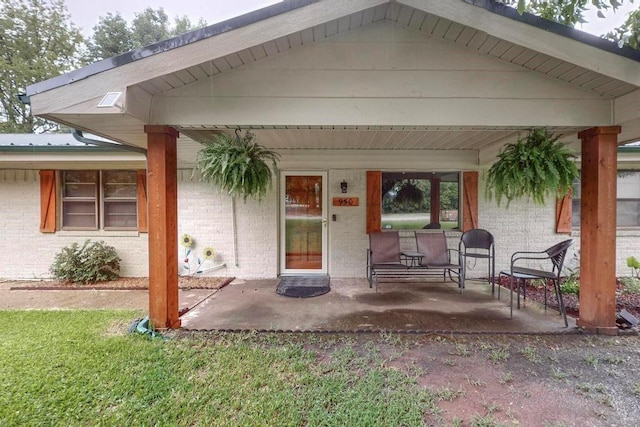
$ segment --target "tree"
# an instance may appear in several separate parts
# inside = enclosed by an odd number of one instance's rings
[[[194,30],[200,28],[205,27],[207,24],[204,19],[200,18],[197,24],[193,25],[187,16],[182,16],[180,17],[176,17],[174,21],[174,26],[171,31],[171,36],[177,36]]]
[[[135,14],[135,18],[132,22],[132,33],[133,41],[136,47],[140,47],[147,46],[162,40],[169,38],[170,34],[169,23],[169,19],[163,8],[155,10],[149,7],[142,12]]]
[[[516,6],[520,13],[529,12],[535,15],[564,24],[571,27],[578,23],[585,23],[584,12],[589,9],[595,8],[599,18],[605,18],[603,11],[611,10],[615,11],[623,4],[625,0],[501,0],[504,3],[512,6]],[[621,26],[603,36],[604,38],[618,42],[621,47],[626,43],[631,47],[637,49],[640,45],[640,8],[630,13],[625,23]],[[634,3],[634,0],[626,0],[628,3]]]
[[[516,7],[520,13],[527,12],[573,27],[576,23],[585,22],[584,17],[584,12],[588,9],[594,8],[598,10],[598,16],[604,18],[603,10],[611,9],[614,11],[626,1],[624,0],[500,0],[504,3]],[[633,4],[634,0],[625,0]]]
[[[120,54],[134,49],[134,44],[131,31],[126,20],[118,12],[114,15],[109,12],[106,17],[100,17],[97,25],[92,28],[94,32],[91,38],[87,43],[90,60],[95,61],[116,56]]]
[[[619,46],[621,46],[626,43],[631,47],[635,49],[640,48],[640,9],[632,11],[627,18],[626,22],[621,26],[608,33],[605,37],[611,40],[618,42]]]
[[[176,17],[174,27],[170,26],[168,17],[162,8],[155,10],[151,8],[147,8],[136,14],[130,25],[117,11],[115,15],[109,13],[104,17],[99,17],[99,22],[93,29],[93,33],[88,42],[88,51],[85,59],[88,63],[116,56],[193,30],[205,26],[207,22],[202,19],[194,26],[186,16]]]
[[[18,97],[18,93],[24,93],[27,86],[56,76],[66,72],[79,64],[78,50],[83,40],[79,30],[69,20],[69,16],[63,0],[0,0],[0,70],[0,133],[28,133],[57,130],[59,125],[32,116],[28,106],[23,104]]]

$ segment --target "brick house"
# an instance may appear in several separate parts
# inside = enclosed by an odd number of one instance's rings
[[[624,175],[630,196],[616,202],[616,152],[619,145],[640,139],[640,53],[530,15],[522,15],[493,0],[439,2],[372,0],[290,0],[29,86],[26,91],[35,114],[126,145],[147,149],[148,233],[143,230],[107,230],[104,225],[105,200],[93,200],[99,208],[92,224],[96,235],[136,240],[136,245],[148,244],[148,271],[135,261],[124,274],[150,274],[150,311],[156,325],[177,326],[177,235],[187,232],[203,244],[214,246],[226,268],[218,273],[251,278],[312,271],[339,277],[363,277],[369,231],[383,226],[382,194],[374,183],[405,178],[458,188],[458,221],[452,228],[486,228],[496,236],[499,268],[505,266],[513,250],[544,248],[572,233],[580,240],[584,298],[581,325],[597,329],[613,327],[612,284],[626,257],[637,250],[637,224],[616,228],[617,206],[631,219],[634,207],[634,171]],[[557,209],[553,200],[542,208],[520,201],[506,210],[484,199],[484,174],[501,148],[533,127],[546,127],[581,152],[583,186],[576,203],[566,199]],[[238,127],[252,130],[260,143],[282,154],[276,186],[264,202],[238,202],[234,209],[229,199],[191,176],[198,144],[216,132],[231,132]],[[286,208],[303,180],[314,195],[314,215],[319,221],[318,232],[302,236],[287,224]],[[65,221],[79,221],[55,209],[31,219],[48,224],[49,241],[69,241]],[[42,188],[42,172],[3,172],[3,185]],[[61,195],[66,169],[53,163],[43,170],[34,163],[26,169],[48,171],[53,195]],[[308,247],[315,264],[288,264],[287,249]],[[571,205],[580,206],[581,230],[572,229]],[[106,185],[102,171],[91,182],[97,187]],[[438,220],[439,209],[433,209],[427,221]],[[55,208],[66,201],[44,204]]]

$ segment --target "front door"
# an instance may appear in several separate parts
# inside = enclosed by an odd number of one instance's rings
[[[327,274],[327,224],[326,211],[327,195],[326,186],[327,176],[326,172],[282,172],[281,181],[281,231],[282,235],[281,244],[281,274]]]

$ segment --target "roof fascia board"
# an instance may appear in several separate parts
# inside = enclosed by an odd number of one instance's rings
[[[493,36],[602,74],[640,87],[640,52],[633,58],[622,56],[629,51],[622,48],[618,54],[602,49],[606,41],[599,42],[600,46],[594,46],[593,40],[586,41],[592,37],[583,36],[582,41],[570,36],[568,30],[576,34],[583,32],[528,14],[520,16],[515,9],[489,0],[463,0],[453,1],[431,0],[397,0],[397,2],[424,12],[438,16],[484,32]],[[559,30],[552,32],[548,28],[557,26],[566,27],[561,35]]]

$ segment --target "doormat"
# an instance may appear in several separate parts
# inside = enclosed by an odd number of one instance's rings
[[[322,295],[330,291],[329,280],[329,276],[287,276],[281,278],[277,286],[276,291],[279,295],[300,298],[312,297]]]

